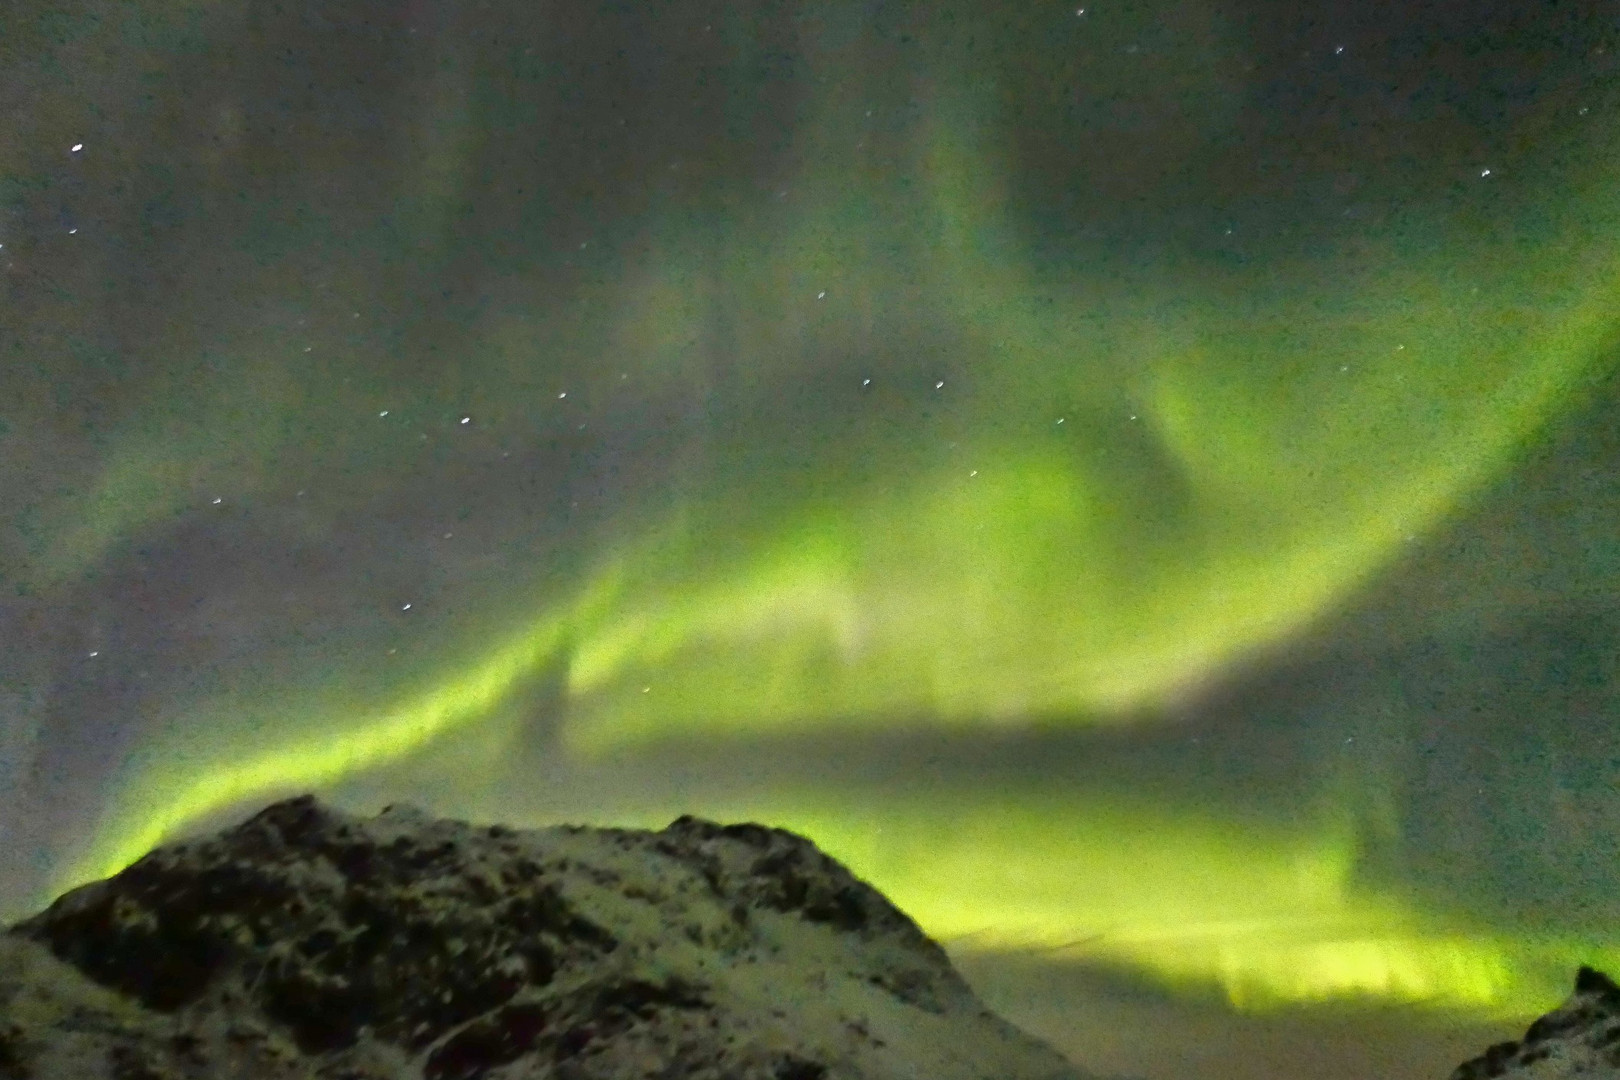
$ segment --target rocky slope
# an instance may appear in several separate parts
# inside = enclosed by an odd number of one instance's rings
[[[1574,993],[1560,1007],[1530,1024],[1523,1039],[1496,1044],[1479,1057],[1460,1066],[1452,1075],[1451,1080],[1563,1080],[1579,1076],[1583,1080],[1620,1080],[1620,988],[1604,974],[1584,966],[1577,975]]]
[[[371,819],[352,818],[305,798],[283,802],[216,836],[158,849],[116,877],[77,889],[0,937],[0,1077],[31,1080],[480,1080],[677,1080],[1082,1080],[1061,1056],[985,1010],[934,943],[881,895],[795,834],[754,825],[723,826],[686,817],[657,832],[566,827],[529,831],[474,827],[394,807]]]

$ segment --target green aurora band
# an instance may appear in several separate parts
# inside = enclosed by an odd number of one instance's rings
[[[293,691],[274,704],[220,700],[178,719],[120,779],[96,836],[57,888],[114,872],[195,821],[276,792],[323,787],[406,758],[480,722],[540,667],[566,662],[565,750],[582,760],[635,751],[675,732],[712,740],[919,717],[959,726],[1099,722],[1151,710],[1320,617],[1512,463],[1515,452],[1612,356],[1620,289],[1620,185],[1606,179],[1560,195],[1529,246],[1511,227],[1449,230],[1416,217],[1391,224],[1360,271],[1306,261],[1234,272],[1224,285],[1160,278],[1153,294],[1136,278],[1033,271],[999,212],[996,151],[975,141],[972,103],[938,103],[914,156],[922,196],[891,204],[884,193],[808,174],[799,186],[842,194],[738,225],[715,252],[671,227],[642,266],[614,285],[617,359],[642,380],[690,378],[679,350],[718,308],[753,314],[737,323],[753,384],[737,388],[744,416],[787,371],[814,309],[780,300],[824,283],[881,311],[895,304],[982,375],[938,390],[963,419],[951,459],[925,459],[868,432],[801,457],[772,453],[766,422],[711,448],[725,469],[693,469],[674,513],[629,512],[574,595],[537,588],[530,617],[500,627],[387,705],[336,713],[329,697]],[[827,793],[782,791],[704,813],[769,821],[805,832],[893,897],[932,934],[980,947],[1082,948],[1175,986],[1218,986],[1241,1008],[1357,995],[1503,1014],[1540,1008],[1594,942],[1504,939],[1356,884],[1354,827],[1322,819],[1268,832],[1146,805],[1096,805],[1079,792],[960,792],[841,805]],[[80,522],[45,577],[67,579],[167,512],[157,481],[218,435],[200,428],[190,439],[132,435],[96,493],[63,509],[57,520]],[[527,364],[513,327],[494,327],[482,344],[493,368]],[[274,440],[248,432],[249,455]]]

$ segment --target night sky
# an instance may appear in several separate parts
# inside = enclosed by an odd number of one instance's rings
[[[1558,1001],[1580,962],[1620,966],[1620,1],[1191,0],[920,4],[384,0],[15,0],[0,13],[0,916],[15,917],[171,838],[301,790],[368,812],[396,799],[479,820],[660,825],[683,811],[803,830],[951,945],[997,1006],[1060,1041],[1081,1062],[1159,1076],[1264,1076],[1260,1044],[1325,1080],[1324,1046],[1408,1046],[1391,1032],[1418,1017],[1436,1033],[1518,1022]],[[1244,1032],[1248,1065],[1176,1056],[1162,1035],[1121,1043],[1130,1009],[1181,1030]]]

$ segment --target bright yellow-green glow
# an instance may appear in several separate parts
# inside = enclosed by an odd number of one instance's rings
[[[973,467],[920,475],[901,490],[854,489],[839,508],[790,511],[721,566],[706,560],[701,545],[747,509],[716,501],[704,523],[689,514],[646,549],[658,554],[617,567],[634,585],[604,625],[583,633],[573,669],[575,748],[596,750],[670,729],[779,727],[901,713],[974,723],[1037,714],[1112,712],[1172,696],[1235,658],[1300,628],[1374,572],[1405,538],[1429,529],[1493,471],[1557,403],[1603,334],[1612,291],[1576,310],[1552,313],[1539,334],[1441,344],[1415,332],[1395,355],[1426,353],[1410,375],[1473,363],[1482,384],[1417,407],[1398,395],[1402,373],[1386,374],[1388,399],[1360,402],[1351,421],[1322,420],[1321,448],[1303,447],[1291,458],[1277,449],[1299,439],[1231,384],[1171,357],[1157,364],[1156,396],[1138,418],[1191,477],[1192,495],[1176,537],[1133,536],[1132,507],[1101,487],[1066,449],[987,440]],[[1356,438],[1398,429],[1402,439],[1359,446]],[[1220,372],[1238,360],[1204,356],[1200,362]]]
[[[446,733],[483,719],[538,667],[554,660],[564,647],[572,622],[590,621],[612,599],[619,582],[608,574],[577,599],[567,616],[539,620],[490,651],[482,662],[379,714],[348,719],[342,725],[315,731],[266,749],[246,739],[229,749],[221,766],[201,771],[183,751],[157,759],[157,764],[111,803],[104,819],[120,827],[104,829],[86,855],[54,885],[57,891],[115,873],[195,820],[248,800],[281,792],[313,789],[418,752]],[[271,731],[294,727],[295,716],[262,717]]]
[[[484,716],[531,668],[557,652],[561,626],[555,620],[537,627],[493,655],[488,662],[383,715],[345,724],[341,729],[305,739],[198,774],[178,764],[152,771],[152,786],[140,789],[151,798],[135,805],[114,806],[122,821],[137,821],[139,826],[107,834],[59,887],[63,888],[116,873],[189,823],[219,809],[277,792],[318,787],[418,750],[450,728]]]
[[[1399,257],[1408,238],[1397,230],[1368,239],[1388,256],[1369,270],[1324,282],[1323,266],[1287,267],[1218,285],[1211,305],[1176,305],[1177,291],[1210,286],[1166,281],[1154,295],[1099,279],[1055,281],[1024,264],[1001,221],[992,155],[972,144],[973,125],[939,124],[916,155],[929,199],[907,210],[926,253],[914,265],[918,325],[948,326],[976,362],[966,411],[974,418],[949,466],[912,467],[881,482],[836,481],[837,501],[807,498],[759,522],[755,504],[801,476],[750,478],[745,457],[674,523],[613,564],[629,583],[622,607],[580,636],[572,674],[571,747],[594,753],[668,731],[765,729],[921,715],[952,723],[1002,723],[1042,716],[1113,715],[1182,694],[1230,661],[1284,638],[1319,616],[1498,473],[1611,346],[1620,275],[1613,247],[1592,246],[1594,219],[1619,227],[1611,181],[1568,197],[1541,249],[1500,259],[1490,238],[1458,236],[1423,262]],[[893,296],[884,265],[848,236],[852,222],[872,221],[876,195],[862,191],[808,206],[781,239],[737,242],[741,307],[771,311],[771,298],[836,267],[841,289],[854,295]],[[808,316],[798,311],[747,323],[764,382]],[[1102,411],[1118,405],[1110,453],[1083,448]],[[1312,281],[1308,301],[1285,287],[1291,271]],[[1114,313],[1104,333],[1077,316],[1096,309]],[[1056,293],[1062,304],[1036,307],[1029,297]],[[1180,488],[1172,506],[1154,493]]]
[[[1573,966],[1616,951],[1573,940],[1518,941],[1429,917],[1394,896],[1371,892],[1354,884],[1350,838],[1336,829],[1236,826],[1147,806],[1100,805],[1083,797],[978,796],[955,792],[950,799],[890,799],[848,810],[812,796],[772,796],[768,810],[754,804],[718,809],[720,817],[769,819],[804,833],[885,892],[933,936],[969,950],[1033,949],[1140,970],[1173,989],[1219,988],[1236,1009],[1251,1010],[1348,998],[1378,1000],[1507,1017],[1533,1014],[1564,995]]]

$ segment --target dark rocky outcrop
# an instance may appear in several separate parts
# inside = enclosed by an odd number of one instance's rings
[[[1574,993],[1557,1009],[1531,1023],[1522,1039],[1498,1043],[1454,1071],[1450,1080],[1560,1080],[1578,1076],[1585,1080],[1620,1080],[1620,989],[1609,977],[1589,967],[1582,967],[1577,975]]]
[[[196,1080],[319,1077],[328,1080],[495,1080],[648,1077],[729,1080],[826,1080],[926,1076],[936,1080],[1079,1080],[1061,1056],[985,1011],[935,943],[880,894],[796,834],[755,825],[723,825],[684,816],[660,832],[569,827],[522,831],[432,819],[402,807],[366,820],[335,812],[306,797],[280,803],[218,835],[157,849],[119,875],[75,890],[0,938],[0,1079]]]

